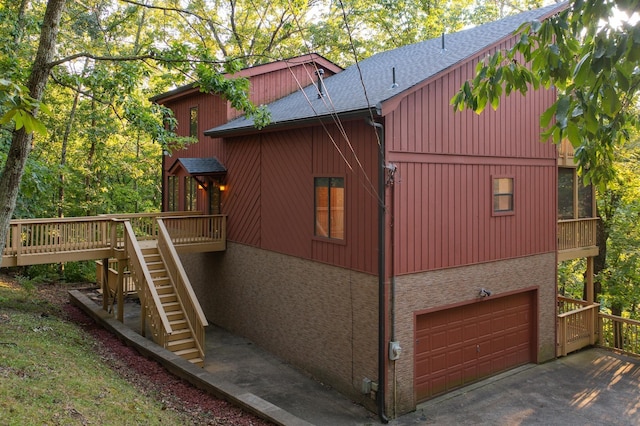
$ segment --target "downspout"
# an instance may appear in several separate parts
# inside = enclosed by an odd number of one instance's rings
[[[379,417],[382,423],[386,424],[390,420],[386,417],[385,410],[386,358],[385,320],[386,322],[385,309],[386,307],[385,300],[385,203],[386,205],[385,194],[386,189],[385,182],[385,143],[384,128],[382,124],[374,121],[371,119],[366,119],[367,123],[375,128],[378,133],[380,143],[379,150],[379,168],[378,185],[379,198],[378,205],[378,274],[379,278],[378,289],[379,304],[378,309],[378,388],[376,395],[376,399]]]

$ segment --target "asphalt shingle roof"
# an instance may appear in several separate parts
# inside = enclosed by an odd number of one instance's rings
[[[220,173],[226,173],[226,169],[219,161],[216,157],[212,157],[208,158],[180,158],[177,160],[190,175],[202,175]],[[175,167],[175,164],[171,167]]]
[[[564,3],[525,12],[496,21],[444,36],[445,50],[442,49],[442,38],[436,38],[376,54],[345,70],[324,80],[325,96],[318,98],[318,92],[315,85],[308,86],[303,91],[298,91],[268,105],[273,125],[283,124],[336,113],[348,113],[372,108],[429,78],[446,70],[507,37],[520,27],[523,23],[542,19],[565,8]],[[244,116],[209,130],[204,133],[211,136],[218,136],[230,132],[253,128],[253,120]],[[394,67],[396,86],[392,88]]]

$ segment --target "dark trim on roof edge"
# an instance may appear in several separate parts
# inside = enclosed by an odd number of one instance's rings
[[[257,134],[258,133],[276,131],[284,129],[292,129],[304,127],[310,124],[334,123],[334,115],[327,114],[325,115],[315,116],[302,119],[285,121],[271,124],[262,129],[258,129],[253,126],[219,130],[209,130],[204,132],[204,135],[214,138],[219,138]],[[337,114],[340,120],[354,120],[364,118],[369,118],[372,116],[376,118],[380,117],[376,108],[372,107]]]
[[[339,73],[345,69],[322,56],[316,53],[309,53],[301,55],[279,60],[253,66],[245,68],[233,74],[223,74],[229,78],[247,78],[290,67],[288,63],[292,65],[297,65],[307,63],[317,63],[329,69],[335,73]],[[155,95],[149,98],[150,102],[159,103],[158,101],[168,102],[178,95],[191,91],[200,91],[196,85],[197,83],[193,82],[160,94]]]

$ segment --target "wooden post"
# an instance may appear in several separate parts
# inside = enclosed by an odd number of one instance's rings
[[[22,244],[21,231],[22,225],[18,221],[12,229],[13,234],[12,237],[13,243],[15,250],[16,264],[20,266],[20,258],[22,250]]]
[[[124,321],[124,272],[127,260],[118,259],[118,264],[117,287],[117,298],[118,309],[117,318],[122,324]]]
[[[590,303],[594,303],[594,257],[592,256],[586,259],[587,263],[586,274],[586,301]]]
[[[110,296],[109,281],[109,260],[110,259],[106,258],[102,260],[102,276],[103,310],[108,311],[108,304]]]
[[[146,305],[146,296],[144,291],[141,291],[139,295],[141,304],[140,322],[141,332],[141,336],[146,337],[146,318],[147,314]]]

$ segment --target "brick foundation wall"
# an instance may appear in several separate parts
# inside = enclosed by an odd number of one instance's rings
[[[247,338],[286,361],[306,371],[319,380],[373,410],[375,405],[370,396],[360,393],[363,378],[377,380],[378,277],[238,244],[229,243],[226,252],[182,255],[181,259],[208,320],[212,323]]]
[[[395,367],[397,378],[396,400],[397,416],[416,409],[413,386],[414,370],[414,318],[417,313],[442,306],[446,306],[471,302],[477,299],[480,288],[490,289],[495,297],[501,294],[535,287],[537,291],[538,342],[537,353],[538,363],[555,358],[556,253],[544,254],[481,264],[396,277],[395,286],[395,321],[396,339],[402,347],[402,354]],[[387,412],[393,416],[393,361],[388,372],[389,384],[387,395]]]

